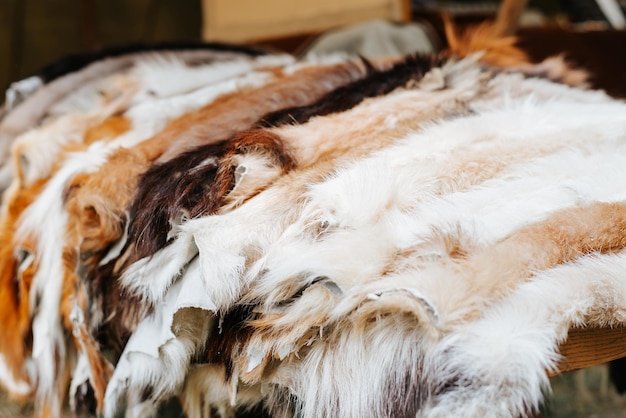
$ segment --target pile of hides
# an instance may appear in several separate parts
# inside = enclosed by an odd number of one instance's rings
[[[571,326],[623,324],[626,316],[626,104],[585,86],[585,72],[569,68],[559,57],[532,64],[510,39],[496,39],[487,25],[460,35],[449,29],[449,49],[437,54],[365,60],[336,55],[303,59],[236,46],[212,45],[147,52],[132,49],[68,63],[73,70],[14,86],[0,125],[1,184],[4,190],[0,223],[0,384],[17,400],[33,402],[38,417],[59,417],[65,408],[99,416],[152,417],[164,401],[178,399],[188,417],[231,417],[252,407],[274,417],[517,417],[535,413],[548,386],[547,373],[559,364],[558,346]]]

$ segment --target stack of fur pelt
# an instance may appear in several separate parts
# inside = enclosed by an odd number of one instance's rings
[[[515,417],[535,413],[559,357],[556,348],[575,324],[612,325],[626,320],[626,104],[584,87],[585,73],[568,68],[559,57],[532,65],[510,39],[496,39],[487,25],[460,35],[448,29],[449,50],[433,56],[410,56],[369,61],[336,56],[303,59],[220,45],[148,54],[132,50],[88,62],[21,95],[1,121],[4,191],[0,224],[0,384],[18,400],[33,401],[39,417],[58,417],[67,403],[75,410],[112,418],[124,410],[127,417],[154,417],[163,401],[178,397],[188,417],[230,417],[247,408],[260,408],[273,417]]]

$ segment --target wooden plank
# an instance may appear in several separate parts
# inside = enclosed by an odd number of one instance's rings
[[[560,347],[559,351],[564,357],[558,367],[558,371],[550,374],[551,376],[566,372],[588,367],[600,364],[626,356],[626,328],[622,327],[614,328],[574,328],[569,331],[568,338]]]
[[[408,0],[318,0],[314,2],[296,2],[289,0],[273,0],[269,2],[259,2],[255,0],[203,0],[203,39],[242,42],[256,41],[295,35],[320,32],[332,28],[357,23],[376,18],[398,21],[407,21],[410,17]]]

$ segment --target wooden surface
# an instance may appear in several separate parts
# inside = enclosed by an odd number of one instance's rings
[[[614,328],[580,328],[570,330],[567,341],[562,344],[559,351],[566,358],[560,363],[558,372],[551,375],[553,375],[588,367],[603,363],[620,358],[626,357],[626,328],[622,327]]]
[[[312,1],[274,0],[261,2],[257,0],[203,0],[203,39],[210,41],[248,42],[311,33],[319,33],[332,28],[358,23],[373,19],[386,19],[394,21],[408,21],[410,17],[410,7],[409,0],[320,0]]]

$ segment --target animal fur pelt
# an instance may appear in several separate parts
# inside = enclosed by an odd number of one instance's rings
[[[5,113],[0,121],[0,158],[5,164],[9,148],[16,137],[43,122],[71,112],[97,110],[129,88],[138,88],[138,97],[150,97],[175,93],[177,86],[168,92],[177,62],[181,65],[196,66],[206,63],[239,58],[250,58],[264,54],[261,50],[241,46],[212,43],[210,44],[175,44],[131,45],[119,48],[111,48],[100,51],[65,57],[41,69],[39,73],[12,85],[7,92],[5,106]],[[0,169],[0,190],[6,188],[9,182],[10,168],[4,164]],[[141,64],[158,56],[160,63],[171,63],[159,74],[155,65]],[[131,79],[126,81],[107,80],[108,77]],[[188,79],[202,82],[201,77],[193,76]],[[143,72],[154,72],[154,75],[140,74]],[[191,84],[189,90],[195,87]]]
[[[372,61],[337,56],[302,59],[235,46],[146,54],[128,51],[86,61],[69,61],[72,72],[57,71],[5,115],[1,123],[4,192],[0,216],[0,385],[18,400],[34,402],[37,416],[59,418],[65,408],[96,416],[156,417],[162,402],[177,397],[188,417],[234,417],[241,412],[261,410],[272,417],[520,417],[535,414],[548,387],[547,373],[559,365],[558,347],[572,326],[625,324],[626,311],[626,104],[585,86],[585,72],[569,68],[560,56],[532,64],[510,39],[497,39],[487,24],[461,35],[447,22],[448,49],[432,56],[411,56]]]

